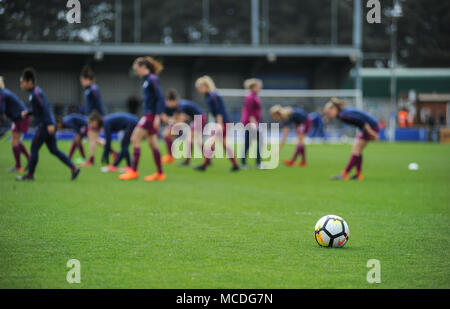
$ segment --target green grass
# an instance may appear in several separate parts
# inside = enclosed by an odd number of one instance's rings
[[[84,169],[76,182],[69,181],[69,170],[42,148],[34,183],[19,183],[4,170],[13,164],[10,146],[4,138],[0,143],[0,288],[450,288],[450,163],[450,146],[443,145],[374,143],[369,146],[364,155],[365,182],[331,182],[328,177],[344,168],[349,156],[351,145],[313,145],[306,147],[310,165],[305,169],[280,167],[276,170],[260,171],[254,169],[233,174],[228,172],[228,160],[214,160],[211,169],[204,174],[177,166],[166,167],[167,181],[162,183],[145,183],[142,176],[154,172],[154,164],[148,148],[144,146],[141,158],[141,180],[121,183],[115,174],[100,174],[99,167]],[[318,248],[313,236],[313,226],[325,214],[335,214],[343,217],[349,224],[351,239],[343,249]],[[66,280],[68,259],[78,259],[81,263],[81,283],[69,285]],[[368,259],[378,259],[381,263],[381,284],[367,284]],[[409,171],[406,166],[411,162],[419,163],[420,171]],[[287,146],[282,157],[290,157],[293,147]],[[69,144],[60,142],[60,147],[67,151]]]

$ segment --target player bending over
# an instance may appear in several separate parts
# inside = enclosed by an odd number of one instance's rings
[[[232,163],[231,171],[238,171],[239,167],[234,157],[233,151],[226,146],[226,124],[230,122],[228,115],[226,111],[223,99],[217,94],[215,85],[211,77],[205,75],[205,76],[198,78],[195,84],[196,88],[199,93],[205,95],[206,103],[210,113],[215,117],[216,127],[215,134],[222,131],[223,141],[223,145],[224,149],[228,154]],[[196,167],[196,170],[203,171],[209,166],[211,162],[210,158],[205,157],[205,159],[202,165]],[[212,147],[215,147],[215,140],[216,136],[211,136],[214,140]]]
[[[261,168],[260,142],[259,140],[260,134],[258,126],[261,119],[262,111],[262,106],[261,101],[258,95],[263,86],[262,80],[254,78],[250,78],[244,82],[244,88],[250,91],[245,98],[243,107],[242,112],[241,122],[245,125],[252,124],[251,129],[256,131],[257,153],[256,162],[257,168]],[[246,130],[245,132],[245,136],[244,155],[241,162],[241,168],[248,169],[246,162],[246,158],[250,147],[250,132]]]
[[[83,159],[87,159],[86,158],[84,150],[82,143],[82,139],[86,136],[88,124],[88,118],[85,116],[80,114],[74,113],[75,114],[70,114],[66,116],[62,119],[62,124],[64,128],[68,128],[72,129],[75,134],[68,156],[71,160],[76,149],[78,149]]]
[[[368,113],[354,108],[345,108],[346,102],[333,98],[325,106],[325,110],[326,116],[330,119],[338,118],[345,123],[357,127],[361,130],[361,134],[357,138],[354,143],[350,159],[345,169],[339,174],[331,177],[334,179],[340,179],[349,180],[349,173],[353,167],[356,167],[356,173],[350,177],[353,179],[363,180],[362,169],[362,159],[363,161],[362,153],[364,149],[369,141],[378,140],[379,123],[377,119]]]
[[[90,120],[93,126],[97,128],[103,127],[105,136],[105,144],[102,157],[102,161],[108,164],[102,171],[107,172],[116,172],[118,166],[123,159],[125,159],[127,164],[125,171],[131,169],[131,161],[129,153],[129,148],[131,136],[138,122],[138,118],[134,114],[119,112],[121,113],[116,113],[110,114],[103,118],[97,114],[93,116]],[[112,134],[123,131],[124,133],[121,143],[121,150],[117,157],[114,161],[112,165],[109,165],[109,156],[111,149]]]
[[[94,113],[97,113],[104,117],[105,116],[105,112],[101,97],[99,87],[95,83],[95,75],[91,68],[86,65],[82,70],[80,76],[80,83],[84,89],[85,99],[86,104],[81,107],[81,112],[86,115],[89,116]],[[92,128],[88,126],[87,134],[89,146],[89,159],[81,164],[82,168],[83,167],[93,166],[96,150],[97,144],[104,145],[104,140],[99,137],[100,131]]]
[[[144,178],[145,181],[163,181],[167,178],[163,172],[159,147],[158,146],[158,132],[160,125],[160,114],[162,113],[165,103],[159,83],[158,75],[163,69],[163,65],[151,57],[138,57],[133,64],[133,69],[139,77],[143,78],[144,82],[142,87],[143,93],[143,108],[145,115],[141,118],[133,132],[131,137],[131,141],[133,145],[133,153],[132,168],[118,177],[123,180],[137,179],[139,175],[138,170],[138,166],[140,155],[140,144],[143,139],[147,138],[148,144],[152,150],[155,163],[157,167],[157,172]]]
[[[163,138],[166,144],[167,150],[167,154],[163,156],[161,160],[163,164],[173,164],[175,161],[172,154],[172,147],[173,141],[175,137],[171,132],[173,125],[175,121],[175,113],[178,107],[177,102],[174,102],[177,95],[175,89],[169,89],[166,95],[165,101],[165,105],[163,111],[160,116],[161,122],[166,124],[163,134]]]
[[[283,107],[280,105],[275,105],[270,109],[270,113],[272,117],[272,119],[278,122],[281,122],[283,129],[283,133],[282,138],[280,142],[279,148],[280,152],[285,143],[290,130],[290,126],[293,125],[298,138],[298,141],[296,149],[292,158],[288,160],[284,160],[284,164],[288,166],[293,166],[298,156],[301,155],[302,158],[298,166],[302,167],[307,165],[306,161],[306,157],[304,139],[306,134],[308,134],[312,121],[312,120],[305,111],[301,108]]]
[[[188,166],[190,162],[192,150],[193,142],[192,137],[194,133],[194,116],[201,116],[201,129],[202,131],[207,122],[207,117],[204,113],[201,107],[195,103],[191,101],[182,99],[180,100],[176,91],[172,89],[168,93],[166,101],[166,107],[173,110],[174,122],[184,122],[190,124],[191,128],[191,135],[188,141],[189,146],[186,158],[180,165],[183,166]],[[171,133],[167,135],[169,141],[168,148],[172,149],[171,148],[174,137]],[[174,160],[171,154],[172,159],[170,160]],[[199,145],[200,147],[203,145]]]
[[[33,69],[29,68],[24,70],[20,79],[20,85],[21,89],[30,93],[29,102],[32,109],[31,112],[22,111],[22,119],[31,114],[34,116],[37,128],[31,146],[31,154],[29,162],[28,173],[19,177],[15,178],[20,181],[30,180],[34,180],[34,174],[36,166],[38,162],[38,154],[41,147],[45,142],[51,154],[55,156],[71,169],[71,179],[74,180],[78,175],[80,171],[65,154],[58,149],[55,135],[56,133],[56,124],[54,116],[50,109],[50,105],[44,93],[36,84],[36,75]]]
[[[22,112],[27,111],[25,104],[12,92],[8,89],[5,88],[3,77],[0,77],[0,114],[4,114],[13,122],[11,129],[12,133],[11,142],[13,155],[15,159],[15,167],[8,169],[8,172],[24,172],[21,164],[20,156],[22,152],[29,161],[30,156],[26,148],[21,142],[22,134],[27,132],[29,127],[30,117],[28,116],[22,119]]]

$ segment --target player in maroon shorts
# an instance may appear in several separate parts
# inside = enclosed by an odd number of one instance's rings
[[[275,105],[270,109],[270,113],[272,117],[275,121],[281,121],[283,128],[283,134],[282,139],[280,143],[280,150],[283,146],[287,138],[290,129],[290,125],[294,125],[298,139],[298,143],[296,149],[292,158],[283,162],[286,166],[293,166],[298,156],[301,154],[302,158],[298,166],[302,167],[307,165],[306,161],[306,157],[304,139],[308,133],[311,126],[312,120],[304,110],[300,108],[283,107],[279,105]]]
[[[8,172],[23,172],[23,169],[21,165],[20,156],[22,153],[29,161],[30,156],[24,145],[21,142],[22,135],[28,131],[30,121],[30,117],[22,118],[22,112],[27,110],[25,104],[12,92],[8,89],[5,88],[3,77],[0,77],[0,114],[4,114],[13,121],[11,129],[12,133],[11,140],[13,154],[16,162],[15,167],[8,169]]]
[[[362,159],[363,161],[362,153],[369,141],[379,140],[378,134],[379,130],[379,121],[374,117],[368,113],[351,107],[345,109],[346,102],[335,98],[333,98],[325,106],[325,111],[327,118],[332,119],[337,118],[347,124],[358,127],[361,131],[361,133],[355,141],[350,159],[345,169],[340,174],[330,177],[335,180],[341,179],[345,180],[349,180],[349,173],[353,167],[356,167],[356,173],[350,178],[352,179],[363,180],[362,169]]]
[[[165,105],[165,101],[159,83],[159,79],[157,75],[163,70],[162,64],[151,57],[138,57],[133,64],[133,69],[139,77],[144,79],[143,88],[143,105],[144,115],[140,120],[133,132],[131,137],[131,141],[133,145],[133,153],[132,168],[119,176],[120,179],[125,180],[137,179],[139,175],[137,169],[140,156],[140,143],[146,137],[153,154],[155,163],[157,166],[157,172],[149,176],[145,177],[144,181],[163,181],[167,178],[163,172],[160,151],[158,145],[158,132],[160,125],[160,116],[163,111]]]

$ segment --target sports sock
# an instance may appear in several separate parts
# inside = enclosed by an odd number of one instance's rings
[[[356,164],[356,170],[358,174],[361,173],[362,167],[362,159],[363,161],[362,153],[360,156],[359,154],[358,161]]]
[[[167,146],[168,152],[169,155],[172,156],[172,141],[169,137],[165,137],[164,139]]]
[[[71,146],[68,156],[70,158],[72,158],[74,152],[77,147],[77,142],[75,141],[73,141],[71,145]]]
[[[306,163],[306,153],[304,145],[301,145],[301,151],[300,153],[302,157],[301,162],[302,163],[304,163],[302,164]]]
[[[352,154],[348,163],[345,169],[345,172],[348,173],[349,173],[352,168],[357,164],[358,160],[358,156],[353,154]]]
[[[16,168],[20,168],[21,167],[20,158],[20,151],[21,153],[20,147],[19,145],[16,145],[12,146],[12,149],[16,164]]]
[[[19,145],[21,153],[23,153],[26,157],[28,161],[30,157],[30,155],[27,150],[25,146],[21,143],[19,143]]]
[[[81,155],[83,158],[86,158],[84,150],[84,148],[81,141],[77,143],[77,145]]]
[[[297,146],[297,147],[291,160],[293,163],[296,160],[298,155],[301,154],[302,154],[303,157],[304,155],[304,146],[300,144],[298,145]]]
[[[225,149],[228,154],[230,160],[235,167],[238,166],[237,162],[234,157],[234,154],[231,148],[227,147],[225,147]]]
[[[133,158],[132,167],[134,171],[137,171],[138,164],[140,156],[140,148],[135,147],[133,150]]]
[[[161,158],[159,149],[155,148],[154,150],[153,148],[153,154],[155,163],[157,166],[158,173],[163,173],[162,169]]]

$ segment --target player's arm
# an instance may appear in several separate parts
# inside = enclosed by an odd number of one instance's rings
[[[222,114],[217,114],[216,118],[216,122],[219,127],[223,130],[224,127],[223,116]]]
[[[175,115],[177,123],[178,122],[187,122],[189,120],[189,116],[187,114],[183,113],[176,113]]]
[[[281,149],[284,145],[287,139],[287,137],[289,133],[290,129],[289,126],[284,126],[282,130],[283,130],[282,133],[282,138],[279,145],[279,149],[281,150]]]
[[[368,123],[367,122],[364,126],[364,130],[373,138],[371,139],[378,140],[379,138],[378,133],[372,129]]]
[[[52,117],[49,105],[48,104],[46,105],[43,98],[40,96],[36,96],[36,100],[38,101],[38,104],[42,110],[44,115],[44,121],[47,126],[47,130],[50,135],[51,135],[55,134],[56,130],[55,126],[52,120]]]
[[[163,112],[163,113],[160,114],[161,121],[164,123],[168,124],[170,119],[167,114]]]
[[[111,143],[112,135],[111,131],[108,127],[104,127],[105,140],[105,144],[103,150],[102,159],[102,163],[107,164],[109,164],[109,155],[111,148]]]
[[[31,110],[23,110],[21,114],[22,118],[25,118],[31,115],[33,115],[33,111]]]

